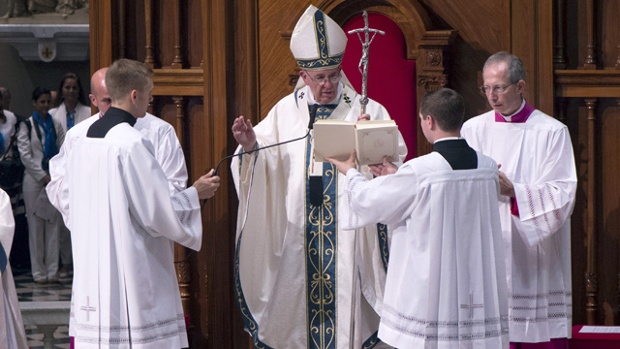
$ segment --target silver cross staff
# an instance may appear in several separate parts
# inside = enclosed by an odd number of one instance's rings
[[[366,106],[368,102],[367,89],[367,79],[368,71],[369,51],[370,45],[377,33],[385,36],[385,32],[377,29],[369,28],[368,19],[368,15],[366,11],[363,11],[364,27],[358,29],[350,30],[347,34],[357,34],[362,46],[362,56],[358,65],[358,69],[362,75],[362,90],[360,103],[361,105],[361,114],[365,114]],[[363,32],[364,34],[364,40],[359,33]]]

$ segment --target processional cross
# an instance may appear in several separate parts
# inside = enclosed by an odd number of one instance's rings
[[[361,106],[361,114],[365,114],[367,102],[368,104],[367,87],[368,66],[369,58],[369,49],[372,42],[377,34],[385,35],[385,32],[377,29],[370,28],[368,22],[368,15],[366,11],[363,11],[364,26],[365,27],[348,31],[348,34],[357,34],[358,37],[362,45],[362,56],[358,65],[358,69],[362,75],[362,90],[360,102]],[[362,39],[361,33],[364,33],[364,38]]]

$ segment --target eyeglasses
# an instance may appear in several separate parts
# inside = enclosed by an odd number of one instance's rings
[[[501,94],[505,93],[507,89],[511,86],[517,84],[515,83],[510,83],[510,84],[502,86],[498,85],[492,87],[488,86],[480,86],[479,89],[481,93],[485,95],[489,93],[490,92],[497,94]]]
[[[333,85],[338,84],[341,79],[341,75],[339,70],[338,73],[334,74],[328,76],[320,75],[316,77],[312,77],[306,70],[306,74],[312,81],[321,86],[325,85],[328,81]]]

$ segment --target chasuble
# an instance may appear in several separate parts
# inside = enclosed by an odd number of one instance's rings
[[[312,163],[313,149],[312,138],[308,138],[233,158],[231,167],[239,198],[235,260],[235,289],[237,301],[244,320],[246,329],[252,335],[255,348],[374,348],[378,342],[376,335],[388,254],[388,234],[386,226],[373,224],[355,230],[339,228],[340,217],[347,208],[344,195],[345,179],[330,163]],[[309,105],[313,102],[310,89],[301,82],[295,91],[278,102],[265,118],[255,128],[258,147],[272,144],[303,136],[307,131],[309,120]],[[337,99],[333,105],[318,105],[316,117],[356,121],[360,113],[359,96],[343,75]],[[322,204],[313,206],[310,202],[311,190],[317,190],[309,184],[313,165],[322,186],[319,194]],[[388,119],[389,115],[383,106],[371,100],[366,108],[372,119]],[[399,136],[401,162],[406,153],[404,142]],[[371,176],[365,167],[364,174]]]

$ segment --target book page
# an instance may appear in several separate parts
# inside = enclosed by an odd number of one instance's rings
[[[315,161],[323,162],[327,156],[339,160],[347,160],[355,147],[355,123],[342,120],[318,120],[314,123],[313,130],[313,139],[315,150]]]
[[[359,165],[377,164],[383,162],[383,157],[387,156],[389,162],[394,162],[398,161],[398,129],[393,122],[392,125],[383,125],[379,124],[372,128],[365,128],[357,129],[357,158]]]
[[[384,126],[387,127],[392,126],[396,126],[396,124],[394,120],[361,120],[363,121],[359,121],[355,124],[357,129],[370,128],[376,128]]]

